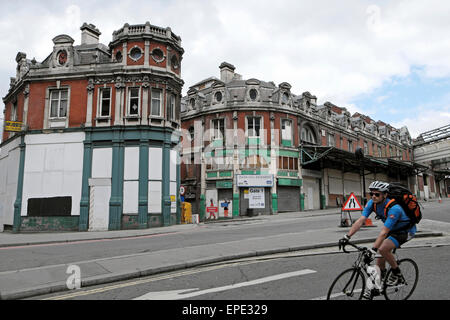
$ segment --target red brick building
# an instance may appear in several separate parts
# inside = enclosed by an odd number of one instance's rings
[[[125,25],[113,33],[111,41],[107,46],[99,42],[100,31],[92,24],[84,24],[81,28],[81,44],[75,44],[73,38],[67,35],[59,35],[53,38],[53,48],[49,47],[49,56],[41,62],[28,59],[25,53],[19,52],[16,57],[17,71],[15,78],[11,78],[10,90],[3,99],[5,106],[4,116],[6,124],[1,143],[0,196],[1,209],[0,226],[17,230],[110,230],[168,225],[181,221],[177,197],[179,186],[179,171],[175,147],[179,140],[181,91],[183,84],[181,77],[181,62],[184,51],[181,45],[181,39],[168,28],[161,28],[147,23],[140,25]]]
[[[358,113],[351,115],[346,109],[328,102],[318,106],[316,97],[307,92],[297,95],[291,91],[291,85],[285,82],[280,84],[253,79],[244,80],[236,73],[233,65],[225,62],[220,65],[220,78],[211,77],[191,86],[182,104],[183,147],[181,173],[182,184],[187,191],[185,197],[202,216],[208,218],[205,208],[212,202],[220,210],[224,202],[229,202],[234,216],[256,213],[267,214],[284,211],[297,211],[335,206],[353,191],[361,200],[364,181],[368,185],[372,180],[400,181],[409,186],[414,185],[415,164],[411,163],[412,143],[407,127],[396,129],[389,125]],[[361,147],[364,157],[360,160],[355,154],[356,149]],[[364,180],[361,170],[364,164]],[[265,183],[261,183],[261,179],[266,179]]]

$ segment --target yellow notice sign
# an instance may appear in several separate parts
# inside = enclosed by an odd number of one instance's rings
[[[5,126],[4,131],[9,132],[18,132],[22,130],[22,122],[12,121],[5,121]]]
[[[171,202],[175,202],[176,200],[176,196],[175,195],[171,195],[170,198],[171,198]]]

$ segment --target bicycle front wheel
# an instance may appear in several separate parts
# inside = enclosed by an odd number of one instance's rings
[[[363,274],[360,269],[356,268],[351,268],[342,272],[333,282],[328,292],[327,296],[327,300],[361,300],[364,292],[365,286],[365,279]]]
[[[390,275],[392,271],[392,269],[389,270],[385,277],[383,286],[384,288],[384,295],[387,300],[407,300],[411,296],[415,289],[418,281],[419,273],[418,267],[416,263],[411,259],[403,259],[398,261],[399,266],[403,277],[403,283],[396,286],[387,286],[386,282]]]

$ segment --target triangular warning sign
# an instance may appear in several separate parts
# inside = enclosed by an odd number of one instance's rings
[[[350,211],[355,210],[359,211],[363,210],[363,209],[361,205],[354,194],[355,193],[351,193],[351,194],[345,203],[342,209],[342,210],[346,211]]]

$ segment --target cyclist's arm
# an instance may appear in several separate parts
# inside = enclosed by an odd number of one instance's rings
[[[387,236],[390,231],[390,229],[385,226],[383,226],[374,244],[373,243],[373,248],[374,248],[378,249],[381,245],[384,240],[385,240]]]
[[[369,217],[373,210],[373,201],[371,200],[370,199],[363,210],[361,217],[353,224],[351,228],[347,234],[350,237],[354,235],[361,227],[365,222],[368,217]]]
[[[350,237],[354,235],[361,227],[365,222],[367,218],[367,217],[363,215],[354,222],[351,228],[347,234]]]

